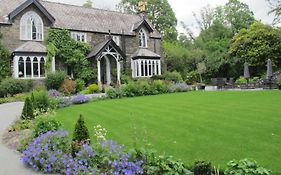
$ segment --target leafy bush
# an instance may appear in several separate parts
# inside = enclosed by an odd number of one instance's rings
[[[73,96],[72,103],[75,104],[81,104],[89,102],[90,98],[85,95],[81,94],[76,95],[74,98]]]
[[[107,90],[106,88],[106,93],[107,97],[111,99],[122,98],[123,97],[120,90],[121,89],[109,88]]]
[[[120,80],[122,85],[123,84],[127,84],[131,82],[132,80],[131,76],[125,75],[122,74]]]
[[[152,90],[153,88],[152,94],[157,95],[157,94],[161,94],[169,92],[169,85],[171,84],[167,84],[169,83],[162,81],[164,80],[155,80],[157,81],[153,81],[152,86]]]
[[[183,162],[179,161],[175,161],[172,157],[160,156],[156,156],[156,152],[152,150],[142,149],[137,149],[134,154],[137,160],[142,160],[143,162],[141,166],[144,174],[180,174],[184,175],[191,174],[191,173],[185,166]]]
[[[48,95],[48,92],[46,91],[33,91],[32,93],[33,99],[33,103],[34,109],[36,109],[41,112],[46,112],[50,109],[54,109],[56,106],[55,102],[50,99]]]
[[[164,80],[164,77],[161,75],[154,75],[150,78],[153,80]]]
[[[24,120],[30,120],[34,119],[35,115],[34,117],[34,110],[32,102],[29,97],[27,97],[24,104],[23,110],[21,115],[21,119]]]
[[[66,76],[65,72],[61,71],[56,71],[58,72],[48,74],[45,80],[45,84],[48,90],[52,89],[59,90],[59,89],[63,83],[66,78]]]
[[[194,174],[195,175],[212,175],[212,166],[210,162],[204,161],[198,161],[196,162],[195,163],[193,168]]]
[[[62,84],[60,88],[60,91],[65,94],[68,95],[74,94],[76,91],[76,85],[74,81],[73,80],[65,79]]]
[[[27,148],[23,153],[21,160],[25,165],[29,166],[36,171],[42,171],[45,173],[59,173],[59,172],[63,173],[64,167],[64,163],[63,165],[64,160],[67,156],[67,153],[71,152],[70,151],[70,141],[68,135],[68,133],[64,131],[50,131],[46,133],[45,133],[34,139],[29,144]]]
[[[248,175],[270,175],[270,171],[264,168],[259,166],[256,161],[247,159],[244,159],[239,161],[235,160],[230,161],[227,165],[227,169],[225,171],[225,175],[235,175],[239,174]]]
[[[75,79],[76,91],[76,92],[80,92],[84,90],[85,88],[85,81],[81,79],[77,79],[76,81]]]
[[[239,85],[246,84],[247,83],[247,79],[243,77],[241,77],[234,82]]]
[[[163,78],[164,76],[164,80],[169,81],[171,81],[175,83],[179,83],[183,81],[181,74],[179,72],[173,71],[175,72],[168,72],[164,73]]]
[[[99,86],[96,84],[91,84],[90,86],[89,84],[88,90],[89,94],[95,93],[99,92]]]
[[[10,126],[9,131],[13,132],[14,131],[19,131],[27,129],[31,129],[33,126],[33,121],[31,120],[22,120],[20,119],[16,121]]]
[[[10,78],[6,78],[8,79],[4,79],[0,84],[0,94],[2,97],[13,96],[19,93],[28,92],[33,88],[33,82],[30,80],[22,80]]]
[[[281,77],[280,75],[277,79],[277,84],[280,88],[278,89],[281,89]]]
[[[35,126],[33,132],[34,138],[46,133],[49,131],[56,131],[60,129],[62,125],[60,122],[53,118],[49,117],[40,117],[35,120]]]

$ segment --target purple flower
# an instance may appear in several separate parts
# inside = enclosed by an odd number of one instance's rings
[[[81,94],[79,94],[75,96],[72,100],[73,104],[81,104],[86,103],[91,99],[85,95]]]
[[[52,89],[48,91],[48,93],[49,97],[53,97],[56,98],[60,96],[61,95],[60,92],[59,92],[56,90]]]

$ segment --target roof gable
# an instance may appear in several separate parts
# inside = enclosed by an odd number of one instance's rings
[[[88,54],[87,58],[90,59],[88,58],[98,57],[104,50],[108,45],[109,47],[109,45],[119,53],[123,59],[126,57],[126,56],[122,50],[120,48],[113,40],[112,38],[108,39],[107,39],[102,42],[101,42],[92,48],[92,51]]]
[[[10,20],[14,19],[17,15],[28,7],[32,4],[33,4],[49,19],[52,23],[56,20],[55,19],[46,9],[41,3],[36,0],[28,0],[26,1],[16,8],[16,9],[9,13],[9,15],[8,15]]]
[[[134,24],[133,31],[137,31],[144,26],[145,26],[150,33],[154,31],[152,25],[145,19],[142,20]]]

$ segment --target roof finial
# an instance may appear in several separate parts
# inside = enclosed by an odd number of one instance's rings
[[[140,0],[138,4],[139,10],[141,12],[145,12],[146,10],[146,1],[144,0]]]

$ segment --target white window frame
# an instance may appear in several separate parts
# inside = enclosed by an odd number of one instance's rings
[[[46,77],[45,65],[46,63],[46,56],[39,56],[41,55],[33,56],[23,56],[17,55],[19,56],[15,56],[13,62],[13,74],[15,78],[24,79],[41,79]],[[54,58],[52,61],[52,70],[54,65],[53,66]],[[29,64],[29,66],[26,65]],[[30,72],[30,74],[27,73]],[[20,67],[21,64],[21,69]]]
[[[43,41],[44,39],[44,24],[42,19],[37,13],[33,11],[29,11],[22,16],[20,22],[20,40],[28,40]],[[35,33],[35,37],[33,37],[33,33]]]
[[[86,44],[87,40],[87,34],[83,32],[71,32],[71,38],[75,40],[76,41],[85,42]],[[84,36],[84,41],[83,39]]]
[[[146,31],[144,29],[140,29],[139,34],[139,47],[147,48],[147,41],[148,43],[147,35]]]
[[[132,76],[133,78],[146,77],[151,77],[155,75],[161,75],[161,60],[157,59],[138,59],[134,60],[131,60]]]

